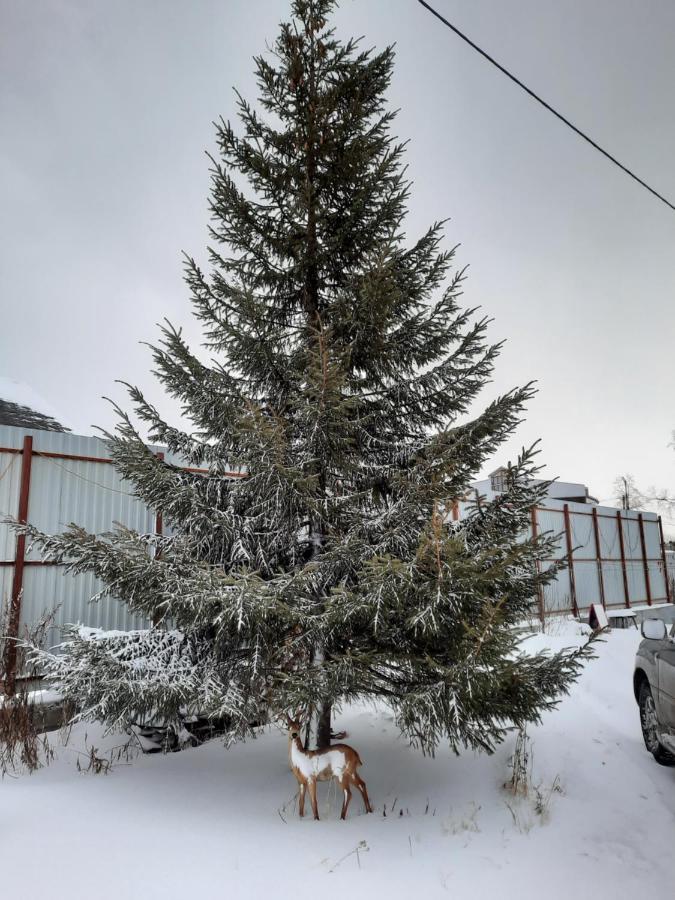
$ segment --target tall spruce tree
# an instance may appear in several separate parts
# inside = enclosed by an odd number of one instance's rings
[[[187,259],[185,276],[212,361],[204,363],[169,324],[153,351],[155,372],[169,394],[180,401],[191,429],[172,428],[134,386],[129,391],[139,423],[121,410],[117,432],[108,436],[115,464],[145,503],[161,512],[171,536],[141,535],[123,528],[95,537],[74,526],[63,536],[32,535],[47,555],[102,578],[109,593],[156,623],[150,630],[124,635],[72,629],[60,655],[43,655],[48,674],[85,713],[114,725],[159,715],[177,730],[191,713],[226,719],[231,739],[246,735],[253,722],[302,708],[314,722],[319,746],[330,741],[331,710],[358,697],[386,701],[406,738],[429,753],[445,738],[454,747],[494,748],[508,726],[535,720],[567,690],[588,651],[524,655],[513,625],[529,613],[540,586],[554,575],[534,563],[548,551],[547,539],[524,540],[531,508],[544,488],[532,485],[533,453],[527,450],[511,470],[508,490],[491,502],[478,502],[460,522],[448,522],[451,503],[466,496],[469,481],[518,424],[532,387],[511,390],[470,420],[467,411],[492,374],[499,347],[486,342],[487,320],[458,305],[464,274],[453,268],[454,251],[441,249],[442,222],[408,246],[403,232],[409,188],[403,165],[404,145],[394,140],[385,95],[392,73],[394,51],[364,52],[356,41],[341,42],[326,24],[334,0],[293,0],[293,22],[282,25],[272,53],[254,60],[261,99],[257,108],[238,95],[239,133],[224,120],[217,127],[218,154],[212,160],[210,272]],[[140,432],[209,474],[189,473],[157,458]]]

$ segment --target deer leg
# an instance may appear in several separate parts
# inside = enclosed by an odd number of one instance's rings
[[[318,808],[317,804],[316,781],[315,779],[308,779],[308,786],[313,813],[314,820],[319,820]]]
[[[299,816],[304,818],[305,794],[306,786],[304,782],[300,782],[299,789],[299,795],[298,806]]]
[[[361,779],[359,775],[355,773],[353,777],[356,785],[362,796],[364,803],[365,808],[367,813],[371,813],[374,811],[370,803],[365,782]]]
[[[344,777],[339,783],[343,791],[343,804],[341,814],[341,818],[342,820],[346,819],[347,812],[351,799],[351,791],[348,777]]]

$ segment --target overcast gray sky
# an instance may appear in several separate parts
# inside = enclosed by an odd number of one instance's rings
[[[0,374],[25,381],[52,403],[79,433],[114,421],[101,395],[124,398],[115,378],[138,383],[165,411],[171,411],[149,373],[149,353],[139,342],[156,338],[156,322],[166,315],[198,341],[181,278],[181,249],[205,260],[208,178],[205,150],[214,150],[213,118],[234,116],[233,86],[254,98],[251,58],[273,37],[290,4],[277,0],[0,0],[0,168],[2,236],[0,243]],[[642,485],[674,486],[675,451],[667,446],[675,423],[673,361],[675,334],[675,214],[592,150],[430,16],[415,0],[343,0],[335,21],[341,35],[364,34],[367,45],[397,44],[397,62],[390,98],[401,111],[395,126],[399,137],[411,139],[408,158],[413,185],[409,233],[414,236],[435,219],[449,217],[448,241],[461,244],[459,261],[470,264],[465,300],[495,318],[491,336],[508,340],[496,370],[495,393],[535,378],[541,388],[516,439],[494,463],[514,457],[518,447],[540,437],[547,475],[585,482],[601,501],[610,497],[615,474],[631,471]],[[666,0],[435,0],[441,12],[667,197],[675,198],[675,2]]]

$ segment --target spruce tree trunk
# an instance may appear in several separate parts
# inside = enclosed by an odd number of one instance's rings
[[[305,749],[324,749],[330,745],[331,739],[331,723],[332,705],[330,701],[320,699],[316,706],[311,707],[306,729],[305,744]],[[320,665],[325,661],[324,647],[318,644],[314,648],[311,662],[312,666]]]
[[[329,703],[323,703],[318,711],[317,744],[317,749],[324,749],[330,745],[331,741],[331,721],[332,705]]]
[[[317,706],[311,708],[309,719],[305,731],[305,749],[325,749],[331,745],[332,720],[332,704],[327,701],[321,703]]]
[[[304,291],[304,304],[309,330],[309,343],[319,342],[322,325],[319,310],[318,247],[317,224],[317,200],[315,184],[317,159],[317,130],[315,118],[317,99],[316,73],[314,64],[316,50],[314,28],[309,31],[308,37],[311,48],[308,76],[310,99],[308,103],[306,173],[307,207],[306,246],[306,271]],[[313,711],[309,730],[309,738],[319,750],[330,746],[331,724],[331,702],[321,700]],[[313,545],[312,555],[320,553],[324,538],[322,525],[310,524],[310,535]],[[320,459],[318,463],[318,481],[321,498],[326,496],[327,475],[325,462]],[[320,665],[324,660],[324,647],[315,647],[313,663]]]

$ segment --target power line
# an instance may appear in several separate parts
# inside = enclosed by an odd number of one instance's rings
[[[475,43],[466,35],[444,17],[424,0],[417,0],[420,4],[465,42],[515,83],[540,104],[570,128],[578,135],[653,195],[675,212],[675,205],[659,193],[644,181],[565,117]]]

